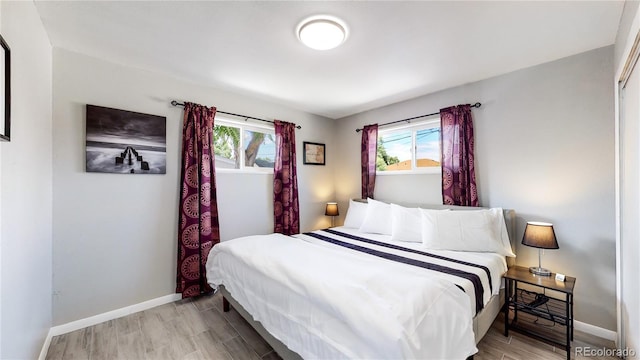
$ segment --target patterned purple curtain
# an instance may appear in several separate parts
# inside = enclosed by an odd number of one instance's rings
[[[182,293],[183,298],[195,296],[212,290],[205,279],[205,266],[210,249],[220,241],[215,178],[215,159],[211,147],[213,127],[216,108],[208,108],[204,106],[185,102],[183,132],[181,182],[181,196],[179,212],[177,282],[176,293]]]
[[[365,199],[374,197],[375,182],[376,174],[377,144],[378,124],[366,125],[362,131],[361,151],[362,189],[362,198]]]
[[[299,234],[299,207],[296,162],[295,124],[281,121],[275,119],[276,151],[274,170],[274,232],[288,235]]]
[[[448,205],[479,206],[474,166],[474,143],[471,107],[467,104],[440,109],[441,127],[441,149],[442,187],[443,203]]]

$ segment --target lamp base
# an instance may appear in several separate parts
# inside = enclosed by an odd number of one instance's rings
[[[547,269],[539,267],[530,267],[529,270],[532,273],[536,275],[545,276],[549,276],[551,275],[551,271]]]

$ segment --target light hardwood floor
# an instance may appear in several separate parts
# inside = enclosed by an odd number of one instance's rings
[[[149,359],[252,359],[275,360],[280,358],[271,348],[235,310],[226,313],[222,312],[222,296],[214,295],[182,300],[58,336],[53,338],[45,359],[124,359],[128,360]],[[562,350],[511,331],[509,338],[503,335],[503,317],[499,316],[487,334],[478,345],[479,353],[474,356],[476,360],[492,359],[503,360],[566,360],[566,353]],[[607,344],[583,334],[576,333],[576,338],[588,339],[589,343],[576,340],[572,346],[585,346],[600,347]]]

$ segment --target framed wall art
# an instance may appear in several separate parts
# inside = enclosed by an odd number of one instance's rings
[[[10,141],[11,115],[11,88],[10,81],[11,83],[10,48],[3,38],[0,34],[0,43],[3,52],[0,56],[0,92],[0,116],[4,117],[0,121],[0,140],[5,141]]]
[[[325,144],[309,142],[303,142],[303,147],[304,151],[303,162],[304,164],[315,165],[325,165]]]
[[[92,105],[87,104],[86,109],[86,172],[141,174],[166,174],[166,117],[146,114]]]

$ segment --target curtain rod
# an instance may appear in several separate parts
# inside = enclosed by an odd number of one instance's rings
[[[379,127],[388,125],[402,122],[406,122],[408,123],[412,120],[430,116],[437,115],[440,113],[438,112],[434,112],[436,113],[427,114],[413,117],[395,121],[389,122],[382,124],[379,125]],[[470,107],[474,108],[478,108],[482,106],[480,102],[476,102],[475,104],[470,106]],[[359,128],[354,131],[359,132],[363,130],[363,128]]]
[[[244,120],[251,119],[270,123],[274,123],[274,121],[243,115],[234,113],[226,112],[217,110],[216,112],[228,115],[236,116],[241,117],[246,119]],[[173,106],[183,106],[183,108],[185,104],[172,99],[171,104]],[[298,129],[302,129],[300,125],[296,125],[297,130]]]

